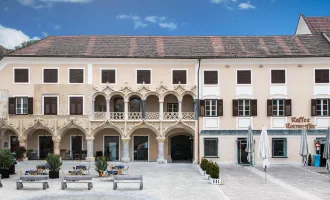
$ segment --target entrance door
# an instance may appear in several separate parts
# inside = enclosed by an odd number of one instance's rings
[[[171,158],[173,162],[177,161],[192,162],[193,153],[193,149],[192,147],[193,141],[189,136],[183,135],[178,135],[180,136],[175,136],[171,138]]]
[[[324,158],[323,157],[324,148],[325,144],[321,144],[320,147],[320,154],[321,158],[320,163],[320,167],[326,167],[326,161],[328,161]]]
[[[248,160],[247,159],[248,153],[245,151],[247,146],[247,139],[243,138],[239,139],[238,138],[237,142],[238,164],[244,165],[249,164]]]
[[[118,161],[119,159],[119,136],[104,136],[104,154],[107,158],[108,156],[109,161]]]
[[[148,136],[134,136],[134,161],[148,161]]]
[[[17,149],[19,148],[19,144],[18,137],[16,136],[10,136],[10,148],[11,152],[13,152]]]
[[[71,142],[71,146],[73,157],[73,159],[76,159],[81,160],[82,158],[82,136],[70,136],[72,137],[71,140],[72,144]]]
[[[52,136],[39,136],[39,159],[45,159],[49,153],[53,153],[53,148],[54,150]]]

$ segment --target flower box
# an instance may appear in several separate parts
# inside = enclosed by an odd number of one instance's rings
[[[206,172],[201,169],[200,166],[197,166],[197,168],[202,176],[205,176]]]
[[[210,177],[211,176],[205,173],[205,176],[204,176],[208,181]]]
[[[221,178],[217,179],[214,179],[210,177],[209,180],[210,183],[214,185],[220,185],[222,183]]]

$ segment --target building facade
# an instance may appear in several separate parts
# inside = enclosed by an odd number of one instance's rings
[[[326,31],[301,33],[309,27],[300,28],[298,24],[297,34],[293,36],[206,37],[96,36],[70,36],[48,37],[34,44],[7,54],[0,62],[0,148],[14,149],[24,145],[29,152],[29,159],[44,159],[48,153],[60,154],[63,159],[85,159],[91,161],[98,156],[106,156],[112,161],[156,161],[160,163],[180,161],[198,162],[203,157],[221,162],[243,164],[247,163],[245,150],[247,129],[251,126],[255,134],[255,148],[258,149],[260,129],[264,125],[268,128],[273,163],[297,163],[301,161],[299,154],[300,134],[303,127],[308,128],[309,147],[311,155],[316,151],[315,144],[318,140],[321,145],[326,129],[330,124],[330,82],[329,78],[330,62],[330,41]],[[255,152],[255,163],[261,162]]]

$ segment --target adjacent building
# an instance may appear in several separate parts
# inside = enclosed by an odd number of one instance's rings
[[[260,129],[264,124],[267,128],[270,138],[272,163],[300,163],[299,151],[300,135],[302,127],[307,127],[311,154],[318,153],[315,144],[322,144],[326,129],[330,124],[330,82],[329,78],[330,62],[330,17],[317,17],[309,18],[302,15],[298,24],[296,34],[291,36],[98,36],[51,36],[30,45],[7,54],[0,62],[0,148],[14,149],[24,145],[29,151],[29,159],[44,159],[48,153],[60,154],[63,159],[80,159],[93,160],[98,156],[106,156],[112,161],[156,161],[160,163],[184,161],[197,163],[203,156],[219,162],[243,164],[247,163],[245,150],[247,128],[251,126],[255,134],[255,146],[258,150]],[[255,162],[261,162],[255,152]]]

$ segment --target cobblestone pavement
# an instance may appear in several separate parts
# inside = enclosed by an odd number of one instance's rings
[[[302,167],[286,165],[273,165],[268,170],[268,174],[274,177],[299,189],[307,192],[325,200],[330,200],[330,188],[329,177],[323,172],[326,172],[325,168],[307,167],[306,179],[304,175],[304,170]],[[255,168],[262,171],[263,170],[261,166]],[[321,173],[316,172],[322,172]]]
[[[11,179],[3,179],[3,188],[0,188],[0,200],[23,199],[33,199],[42,200],[46,199],[59,200],[80,200],[95,199],[122,200],[126,199],[139,200],[145,199],[152,200],[183,200],[187,199],[206,200],[210,199],[217,200],[221,199],[219,186],[209,184],[197,171],[195,166],[191,164],[165,164],[163,165],[155,163],[129,163],[129,170],[130,174],[143,174],[144,178],[144,188],[140,192],[138,184],[118,184],[118,189],[114,191],[112,188],[112,182],[103,178],[98,178],[92,163],[90,171],[93,177],[93,182],[94,188],[88,192],[87,188],[87,184],[69,184],[66,190],[60,190],[60,179],[49,181],[50,188],[44,191],[41,184],[25,184],[23,190],[16,190],[16,183],[18,175],[11,175]],[[20,169],[34,169],[37,164],[45,163],[42,161],[26,161],[18,163],[16,172]],[[78,164],[84,164],[79,162],[75,162],[65,161],[63,167],[65,172]]]

